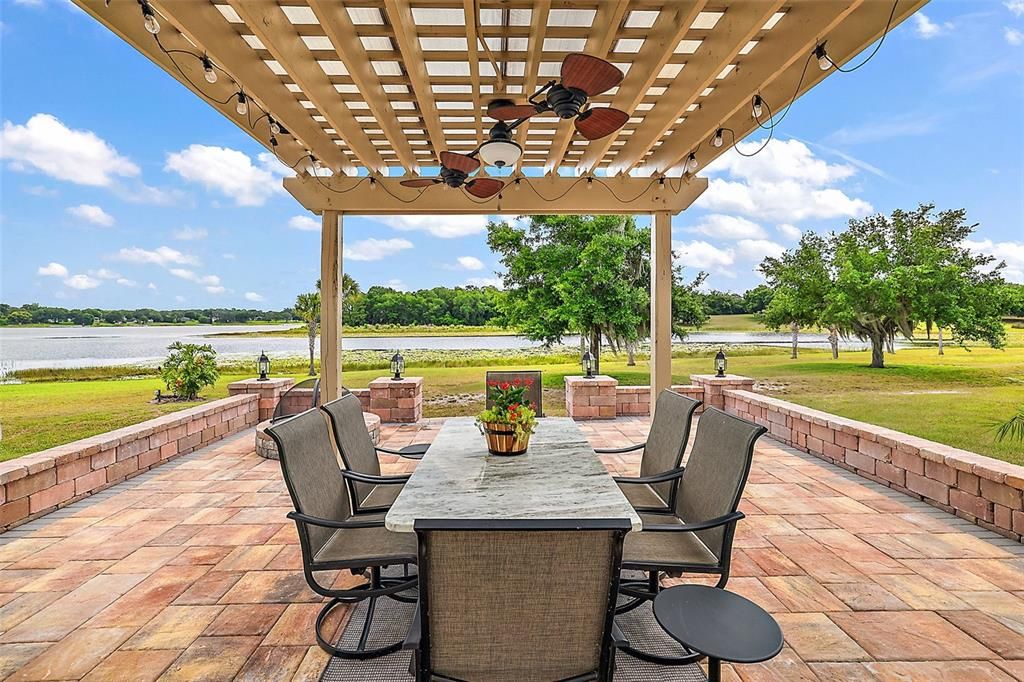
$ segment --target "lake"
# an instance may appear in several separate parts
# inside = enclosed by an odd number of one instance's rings
[[[207,336],[213,334],[279,330],[281,325],[194,325],[190,326],[0,328],[0,359],[5,369],[68,368],[119,365],[156,365],[166,357],[166,346],[175,341],[211,344],[222,358],[229,359],[256,358],[263,349],[271,357],[305,356],[309,351],[305,337],[287,337]],[[509,350],[536,347],[540,344],[518,336],[384,337],[360,337],[343,338],[343,350],[431,349],[436,350]],[[789,346],[789,333],[755,332],[709,332],[691,332],[688,342],[701,344]],[[807,333],[800,336],[801,347],[828,347],[827,335]],[[863,349],[866,344],[852,341],[840,344],[846,350]],[[566,336],[563,343],[572,346],[580,344],[578,336]]]

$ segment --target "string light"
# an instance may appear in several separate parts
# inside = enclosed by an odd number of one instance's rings
[[[686,171],[691,173],[696,171],[698,166],[697,157],[696,159],[695,153],[690,153],[686,160],[685,167]]]
[[[590,191],[593,187],[593,177],[588,177],[587,180],[586,188]]]
[[[713,147],[719,148],[723,146],[724,142],[723,135],[723,129],[719,128],[716,132],[713,138],[711,143]]]
[[[144,18],[144,25],[146,30],[153,35],[157,35],[160,31],[160,25],[150,5],[144,0],[140,0],[141,11],[142,11]]]
[[[278,142],[277,138],[273,135],[271,135],[269,141],[272,147],[276,148],[278,146]]]
[[[201,60],[204,71],[204,75],[205,79],[208,83],[213,84],[217,82],[218,78],[216,71],[210,59],[204,55]]]
[[[754,95],[752,103],[752,114],[755,119],[759,119],[763,114],[763,98],[759,95]]]
[[[307,154],[311,160],[314,167],[319,170],[323,170],[323,165],[321,161],[317,157],[311,153]]]
[[[521,179],[517,177],[514,181],[513,186],[513,190],[517,192],[520,191],[521,187]]]
[[[370,176],[369,183],[369,187],[371,191],[375,191],[377,188],[377,182],[375,178],[371,177]]]
[[[273,117],[268,114],[267,116],[269,123],[269,127],[271,132],[276,135],[281,133],[282,131],[280,124]]]
[[[235,109],[238,114],[242,116],[246,116],[248,112],[248,105],[246,96],[243,92],[239,91],[237,94],[237,101]]]
[[[820,70],[825,71],[829,70],[833,64],[832,61],[828,55],[825,47],[825,43],[822,43],[815,47],[814,54],[815,58],[817,59]]]

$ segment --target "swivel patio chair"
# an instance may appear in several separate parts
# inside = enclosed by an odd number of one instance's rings
[[[402,641],[372,649],[366,646],[373,623],[374,608],[377,600],[385,596],[402,601],[414,600],[399,593],[414,589],[417,583],[416,577],[407,577],[408,566],[416,561],[416,542],[412,534],[396,534],[385,529],[383,517],[352,518],[348,488],[341,474],[324,415],[318,410],[313,409],[266,429],[278,447],[283,476],[295,510],[286,516],[296,522],[306,582],[314,592],[329,598],[316,619],[315,632],[318,644],[330,654],[346,658],[370,658],[397,651]],[[350,604],[369,599],[360,645],[353,649],[339,648],[330,643],[322,631],[324,622],[331,610],[339,604]],[[369,572],[369,582],[355,587],[342,589],[323,585],[316,580],[320,571],[334,571],[349,569],[354,575]],[[382,577],[382,568],[401,565],[407,574],[400,578]],[[331,585],[335,574],[329,573],[326,579]]]
[[[345,466],[342,474],[349,488],[353,514],[359,515],[386,512],[394,502],[401,490],[403,484],[409,479],[409,475],[382,476],[376,449],[366,428],[360,403],[355,395],[350,394],[320,406],[329,419],[337,446]]]
[[[615,646],[625,645],[613,622],[623,537],[630,529],[629,520],[584,520],[416,521],[419,554],[420,600],[405,646],[415,651],[412,667],[417,681],[486,680],[490,682],[575,682],[612,680]],[[538,582],[537,574],[547,576]]]
[[[675,578],[685,573],[711,574],[720,576],[715,587],[724,588],[729,578],[732,546],[736,525],[744,516],[738,507],[751,466],[755,443],[766,431],[764,427],[725,413],[715,408],[707,408],[699,419],[694,445],[679,483],[673,514],[641,514],[643,530],[628,535],[624,543],[623,571],[642,571],[648,575],[646,580],[623,582],[619,593],[632,599],[618,607],[618,612],[623,613],[656,596],[660,589],[659,576],[662,571]],[[627,652],[644,659],[662,663],[677,663],[690,661],[664,660],[627,648]]]
[[[684,471],[680,466],[689,437],[693,415],[702,402],[665,389],[657,398],[653,420],[647,441],[637,444],[620,448],[596,449],[598,454],[621,454],[643,449],[639,477],[615,477],[616,481],[637,512],[670,514],[675,507],[677,484]]]

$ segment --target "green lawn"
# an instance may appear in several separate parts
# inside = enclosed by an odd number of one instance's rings
[[[791,401],[895,429],[1024,465],[1024,443],[995,443],[991,422],[1009,417],[1024,400],[1024,341],[1015,337],[1014,345],[1005,350],[948,348],[943,358],[932,348],[905,349],[887,357],[888,369],[868,369],[868,352],[844,353],[836,362],[825,352],[803,352],[798,360],[789,360],[787,349],[745,349],[731,354],[729,372],[758,378],[765,392]],[[140,421],[192,404],[149,404],[154,390],[162,387],[156,378],[114,380],[42,382],[0,386],[0,405],[4,437],[0,444],[0,461]],[[468,415],[482,408],[485,366],[409,368],[407,374],[425,377],[426,416]],[[544,370],[545,410],[550,415],[564,414],[563,376],[579,372],[577,364],[555,360],[541,364],[530,364],[530,368]],[[648,384],[647,362],[641,359],[636,367],[626,367],[624,360],[605,360],[602,369],[626,384]],[[711,372],[711,355],[677,357],[673,362],[674,381],[686,384],[689,374]],[[385,373],[381,368],[346,372],[345,384],[351,388],[365,387],[370,380]],[[224,376],[204,397],[211,399],[226,396],[226,384],[248,375],[234,373]],[[278,373],[300,377],[298,365],[280,369]]]

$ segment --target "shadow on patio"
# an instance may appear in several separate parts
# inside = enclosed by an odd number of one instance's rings
[[[93,496],[0,535],[0,677],[11,680],[318,679],[329,658],[315,643],[312,625],[322,601],[305,586],[294,525],[284,517],[291,507],[276,461],[260,459],[253,451],[253,431],[247,432],[171,462]],[[727,670],[724,679],[837,680],[883,679],[1024,680],[1024,546],[765,437],[759,443],[742,506],[747,518],[739,524],[729,587],[774,613],[787,638],[783,653],[771,662]],[[618,446],[644,439],[649,424],[646,417],[580,424],[594,447]],[[382,437],[389,448],[432,439],[440,421],[426,420],[416,425],[384,426]],[[604,456],[612,473],[634,474],[638,456]],[[386,474],[412,470],[416,463],[384,456]],[[358,581],[345,571],[336,581]]]

